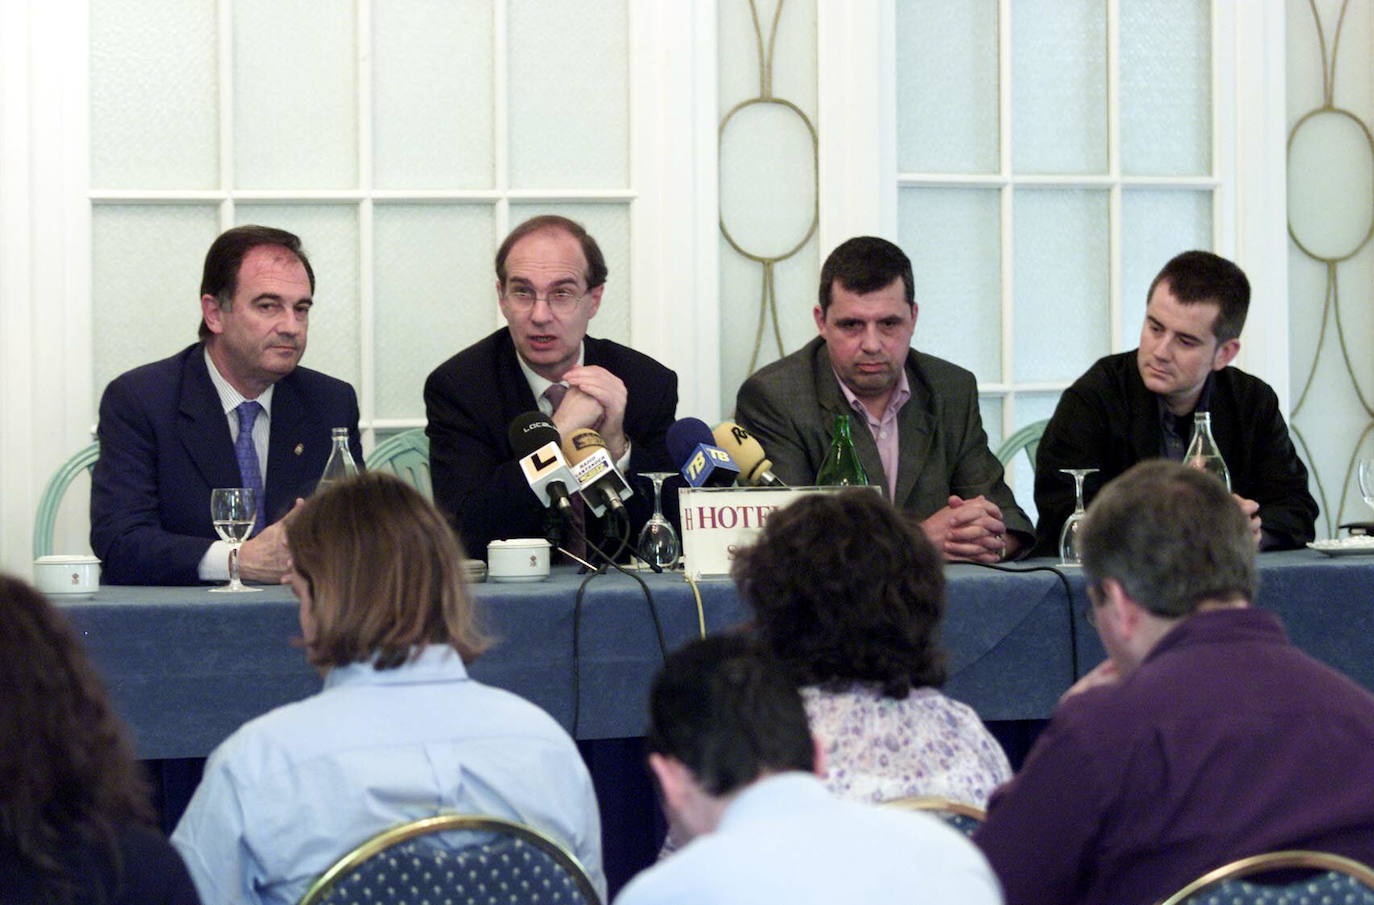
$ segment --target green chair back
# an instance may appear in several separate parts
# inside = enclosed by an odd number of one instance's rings
[[[366,468],[370,471],[387,470],[409,484],[428,499],[433,499],[429,454],[429,442],[423,428],[415,428],[390,437],[380,443],[366,459]]]
[[[1010,466],[1017,453],[1024,449],[1034,470],[1038,445],[1049,419],[1045,419],[1031,423],[1017,431],[1000,445],[995,454],[1005,470]]]
[[[73,455],[60,467],[47,484],[38,504],[33,531],[33,554],[35,558],[51,554],[55,523],[59,507],[70,485],[83,471],[89,473],[99,456],[99,442],[94,442]]]

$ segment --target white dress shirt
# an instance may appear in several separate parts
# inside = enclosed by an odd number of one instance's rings
[[[239,430],[237,407],[247,399],[224,378],[211,358],[207,347],[204,353],[208,374],[221,402],[229,427],[231,440],[237,442]],[[254,423],[252,434],[264,487],[266,486],[271,407],[274,385],[269,385],[267,389],[255,399],[263,407]],[[213,542],[198,565],[198,577],[203,581],[224,581],[228,579],[228,558],[231,546],[220,539]]]
[[[616,898],[616,905],[760,905],[765,902],[792,905],[1001,905],[1000,887],[986,860],[972,842],[934,816],[832,798],[817,777],[799,771],[767,776],[744,788],[727,807],[716,831],[693,840],[686,847],[635,877]]]

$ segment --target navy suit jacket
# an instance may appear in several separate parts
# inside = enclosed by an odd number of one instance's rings
[[[469,556],[485,559],[487,544],[493,539],[547,536],[556,526],[524,478],[507,437],[508,426],[518,415],[538,409],[507,328],[502,328],[441,364],[428,376],[424,392],[435,502],[454,522]],[[585,337],[583,364],[600,366],[619,377],[628,389],[623,428],[632,445],[628,478],[637,494],[626,503],[635,533],[653,511],[647,483],[631,475],[651,471],[677,471],[666,450],[666,432],[673,422],[677,401],[677,374],[648,356],[615,342]],[[588,529],[595,542],[598,529],[589,517]],[[665,494],[665,510],[676,503]]]
[[[242,484],[225,413],[208,373],[202,344],[197,343],[169,358],[131,370],[112,381],[101,398],[98,431],[101,452],[92,474],[91,511],[91,547],[102,562],[102,582],[109,584],[178,585],[198,583],[197,567],[216,536],[209,513],[211,489]],[[299,366],[274,385],[264,501],[260,514],[268,525],[289,511],[296,498],[310,495],[324,468],[331,449],[330,428],[348,426],[353,456],[360,466],[363,460],[357,430],[358,408],[354,389],[345,382]]]

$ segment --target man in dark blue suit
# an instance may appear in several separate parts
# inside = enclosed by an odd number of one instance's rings
[[[605,440],[610,454],[624,474],[676,470],[665,448],[666,433],[674,419],[677,401],[676,373],[647,356],[615,342],[586,337],[587,324],[599,308],[607,274],[604,258],[594,239],[579,224],[562,216],[544,215],[523,222],[503,242],[496,255],[497,299],[508,325],[444,362],[429,375],[424,390],[435,502],[454,522],[470,555],[484,558],[491,539],[557,535],[558,527],[526,484],[506,432],[515,417],[537,408],[549,415],[563,437],[580,428],[595,429]],[[652,511],[644,492],[627,501],[634,533]],[[593,541],[604,538],[606,525],[587,525]]]
[[[169,358],[128,371],[110,383],[101,400],[99,419],[100,456],[92,475],[91,546],[103,562],[102,581],[109,584],[173,585],[227,578],[228,545],[217,540],[209,512],[212,488],[254,486],[262,490],[256,532],[240,549],[240,568],[243,579],[278,582],[287,565],[284,527],[299,498],[310,494],[331,452],[330,428],[348,427],[354,460],[361,462],[356,395],[349,384],[297,365],[305,349],[315,276],[295,234],[267,227],[242,225],[220,235],[207,252],[201,286],[201,341]]]

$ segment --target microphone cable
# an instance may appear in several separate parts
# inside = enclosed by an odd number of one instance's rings
[[[668,646],[660,618],[649,588],[641,577],[618,563],[602,549],[589,539],[584,532],[580,532],[587,547],[603,559],[603,564],[587,574],[580,584],[575,596],[573,616],[572,677],[573,714],[571,735],[576,739],[580,723],[580,650],[583,604],[587,588],[591,581],[612,568],[632,578],[640,586],[656,635],[661,657],[665,661],[668,654]],[[616,522],[624,521],[625,535],[629,533],[629,516],[620,508],[621,517]],[[617,558],[628,545],[627,536],[622,536],[615,554]]]
[[[1077,681],[1081,671],[1080,656],[1079,631],[1076,618],[1076,606],[1071,586],[1066,573],[1059,566],[1033,566],[1022,568],[1011,565],[986,563],[959,560],[955,564],[966,564],[989,570],[1006,573],[1018,573],[1049,572],[1055,575],[1061,583],[1067,602],[1071,665],[1073,681]]]

